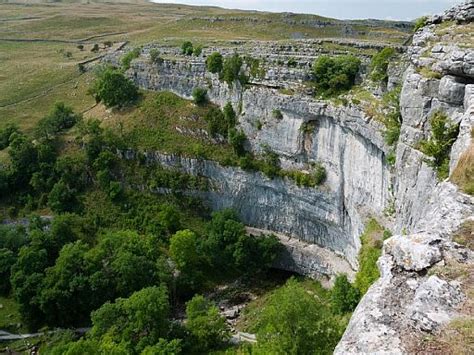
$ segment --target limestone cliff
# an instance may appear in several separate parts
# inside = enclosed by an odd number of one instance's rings
[[[234,207],[249,226],[281,233],[327,249],[345,258],[356,270],[360,236],[368,216],[375,216],[397,235],[386,241],[379,262],[381,277],[369,290],[357,308],[336,353],[404,353],[408,351],[408,339],[414,339],[424,332],[435,332],[458,313],[458,308],[465,298],[463,287],[458,281],[446,280],[429,270],[454,261],[463,265],[471,265],[474,259],[470,251],[453,242],[452,235],[465,221],[474,219],[474,199],[448,180],[439,182],[435,171],[419,148],[419,142],[430,135],[430,117],[439,110],[445,112],[453,123],[459,124],[460,132],[451,152],[450,169],[451,175],[462,154],[471,147],[474,122],[474,54],[472,38],[474,5],[472,0],[429,20],[414,36],[410,47],[396,49],[403,53],[401,61],[390,66],[388,88],[374,88],[374,92],[390,89],[398,83],[402,84],[400,103],[402,118],[401,134],[396,146],[396,166],[390,166],[387,158],[392,149],[383,140],[384,124],[369,115],[365,109],[354,101],[340,105],[335,102],[316,100],[305,85],[311,61],[325,51],[319,42],[293,41],[291,46],[268,42],[235,43],[219,50],[224,53],[237,52],[266,60],[259,75],[253,77],[245,88],[236,83],[230,86],[206,70],[205,59],[215,48],[205,49],[203,56],[191,59],[180,56],[175,47],[159,47],[165,61],[151,65],[146,55],[153,46],[145,46],[142,58],[133,61],[128,74],[140,87],[152,90],[168,90],[189,99],[194,88],[205,87],[212,102],[222,106],[230,101],[239,115],[239,124],[249,139],[249,149],[257,153],[266,145],[279,155],[284,167],[305,169],[310,162],[322,162],[328,173],[327,181],[322,188],[301,188],[284,179],[270,179],[259,173],[246,172],[237,168],[223,167],[213,162],[168,155],[156,152],[146,152],[147,159],[194,174],[207,177],[211,182],[212,190],[199,194],[215,208]],[[358,81],[364,84],[369,56],[364,45],[352,43],[364,64]],[[333,275],[341,270],[341,263],[313,267],[311,272]],[[297,66],[293,69],[280,63],[289,57],[288,51],[296,58]],[[280,120],[273,117],[274,109],[282,113]],[[113,55],[105,60],[117,62],[119,56]],[[382,45],[369,44],[369,48],[381,49]],[[166,59],[170,54],[178,59]]]

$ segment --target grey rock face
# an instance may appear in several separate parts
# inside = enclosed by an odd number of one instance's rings
[[[453,76],[445,75],[441,80],[439,86],[439,96],[442,101],[453,104],[462,104],[464,100],[465,84],[462,83]]]

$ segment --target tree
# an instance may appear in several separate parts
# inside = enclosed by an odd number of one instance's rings
[[[161,206],[161,210],[158,214],[159,223],[165,228],[168,233],[172,234],[179,230],[181,226],[181,216],[179,212],[175,206],[170,204],[165,204]]]
[[[186,271],[191,272],[196,269],[200,262],[200,257],[197,250],[197,238],[196,234],[189,230],[184,230],[176,233],[170,240],[170,255],[172,259],[175,263],[179,270],[186,272]]]
[[[267,271],[271,267],[281,251],[281,245],[276,237],[272,235],[270,236],[266,236],[258,237],[246,235],[241,235],[235,245],[235,249],[233,255],[235,266],[238,270],[243,270],[243,273],[247,275],[253,275],[263,271]]]
[[[106,303],[91,315],[93,326],[91,330],[91,336],[96,339],[107,340],[116,344],[121,342],[130,344],[131,349],[135,352],[140,352],[147,347],[155,345],[162,339],[166,338],[169,330],[170,324],[168,319],[170,312],[167,289],[164,285],[157,287],[148,287],[134,293],[127,299],[119,298],[113,303]]]
[[[181,47],[182,54],[190,56],[193,54],[193,50],[194,51],[192,42],[188,41],[187,41],[183,43]]]
[[[186,327],[194,338],[196,343],[196,348],[204,352],[216,349],[230,339],[230,333],[229,328],[224,317],[221,316],[217,307],[202,296],[200,295],[195,295],[186,305],[186,312],[187,320]]]
[[[337,95],[349,89],[354,85],[356,76],[359,70],[361,62],[357,57],[350,55],[346,55],[338,57],[322,56],[317,59],[313,65],[313,72],[315,87],[319,95],[323,97],[328,97]]]
[[[206,63],[207,69],[212,73],[216,74],[220,74],[223,68],[223,56],[218,52],[214,52],[207,58]]]
[[[264,353],[281,354],[323,354],[332,352],[344,330],[333,317],[327,312],[327,307],[304,289],[295,279],[291,278],[285,285],[271,294],[267,303],[260,313],[257,336],[258,344],[257,348]]]
[[[227,124],[228,128],[234,128],[237,123],[237,116],[235,112],[231,103],[232,102],[226,102],[228,103],[224,106],[223,111],[224,117]]]
[[[198,105],[202,105],[206,103],[207,101],[207,90],[202,88],[195,88],[192,93],[193,99],[195,104]]]
[[[89,92],[95,96],[97,102],[101,101],[108,107],[113,107],[115,106],[122,107],[132,103],[138,99],[138,90],[136,86],[118,70],[109,67],[99,73],[97,78]]]
[[[17,126],[13,124],[8,124],[6,127],[0,130],[0,150],[2,150],[6,148],[10,145],[11,140],[10,136],[11,137],[13,133],[19,133],[19,130]]]
[[[86,244],[80,241],[64,246],[59,255],[54,266],[46,270],[46,275],[43,282],[42,289],[38,296],[40,307],[44,314],[46,325],[65,327],[86,325],[89,318],[89,313],[99,305],[92,303],[94,296],[89,285],[89,281],[87,275],[87,262],[85,256],[89,248]]]
[[[226,58],[223,65],[222,74],[222,78],[230,87],[234,81],[239,80],[242,82],[245,82],[244,77],[240,75],[241,68],[243,64],[242,58],[236,53],[230,57]]]
[[[226,137],[228,132],[228,125],[225,119],[224,115],[220,109],[215,107],[211,107],[205,114],[204,118],[208,125],[208,129],[211,136],[215,137],[219,135]]]
[[[182,351],[181,339],[175,339],[168,341],[165,339],[160,339],[156,345],[146,347],[141,353],[141,355],[179,355]]]
[[[68,186],[64,181],[60,180],[53,187],[51,191],[48,196],[48,204],[52,211],[56,213],[67,212],[71,212],[77,208],[78,202],[76,196],[75,191]]]
[[[241,156],[245,155],[246,151],[245,150],[245,144],[247,140],[247,138],[244,132],[240,130],[239,131],[234,128],[230,128],[228,134],[228,140],[234,151],[237,155]]]
[[[4,248],[0,248],[0,277],[2,281],[0,284],[0,295],[8,295],[10,288],[10,282],[11,266],[15,263],[16,259],[15,254],[11,250]]]
[[[359,290],[350,283],[347,278],[347,275],[343,274],[337,276],[332,290],[331,291],[331,297],[332,305],[336,313],[342,314],[354,311],[360,299],[360,294]]]
[[[52,110],[49,115],[40,120],[36,128],[36,136],[39,137],[49,138],[49,137],[72,127],[81,119],[80,115],[75,113],[71,107],[67,106],[63,102],[59,102],[54,105]]]

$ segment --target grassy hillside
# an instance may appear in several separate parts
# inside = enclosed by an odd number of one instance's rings
[[[128,41],[135,45],[155,41],[173,43],[181,43],[185,38],[205,44],[216,40],[223,41],[239,39],[286,40],[297,38],[335,38],[348,37],[371,41],[403,42],[408,35],[404,24],[382,21],[355,21],[347,22],[311,15],[267,13],[263,12],[230,10],[213,7],[195,7],[179,5],[155,4],[143,1],[87,2],[66,1],[62,2],[21,1],[17,2],[0,2],[0,127],[13,122],[28,130],[45,114],[55,101],[64,101],[82,113],[94,105],[92,98],[86,95],[86,88],[90,78],[86,75],[81,75],[77,68],[79,62],[105,53],[104,42],[114,43]],[[100,46],[99,52],[90,52],[96,43]]]

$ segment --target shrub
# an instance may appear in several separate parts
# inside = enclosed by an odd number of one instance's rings
[[[459,125],[448,123],[448,118],[445,113],[438,111],[433,116],[430,121],[431,123],[431,137],[426,140],[421,140],[420,145],[421,151],[433,159],[427,162],[429,165],[435,169],[438,175],[439,179],[444,179],[448,177],[449,173],[449,164],[451,148],[457,138],[459,131]]]
[[[245,153],[245,144],[247,140],[247,138],[244,132],[240,130],[239,132],[236,128],[231,128],[230,130],[229,128],[228,139],[229,143],[232,147],[235,153],[239,156],[243,156]]]
[[[387,71],[389,63],[390,58],[392,58],[395,54],[395,49],[387,47],[382,50],[373,56],[370,66],[370,72],[371,72],[370,76],[373,81],[378,82],[382,82],[386,83],[388,79]]]
[[[224,117],[227,123],[229,128],[234,128],[237,122],[236,119],[236,114],[230,101],[224,106],[223,111]]]
[[[159,50],[155,48],[154,48],[150,50],[150,62],[153,64],[161,64],[163,63],[163,59],[160,56],[161,54]]]
[[[16,125],[10,124],[4,128],[0,130],[0,150],[2,150],[6,148],[10,145],[10,137],[11,137],[13,133],[18,133],[19,131],[18,127]]]
[[[132,103],[138,99],[138,90],[134,83],[124,76],[120,71],[110,67],[109,67],[98,73],[98,77],[89,91],[93,95],[94,95],[97,102],[102,101],[106,107],[122,107]]]
[[[376,263],[381,255],[381,253],[384,230],[375,219],[370,219],[367,224],[364,232],[361,236],[361,247],[358,258],[359,262],[359,269],[356,275],[355,283],[355,287],[357,287],[361,295],[365,294],[370,286],[379,278],[380,274]]]
[[[313,71],[315,87],[321,97],[328,97],[337,95],[350,89],[354,85],[356,76],[359,70],[361,62],[357,57],[350,55],[337,57],[321,56],[315,62],[313,66]]]
[[[182,54],[185,55],[191,56],[192,55],[194,50],[192,42],[188,41],[187,41],[182,44],[181,49]]]
[[[202,88],[195,88],[192,93],[193,100],[196,105],[202,105],[206,103],[207,103],[208,99],[207,98],[207,90]]]
[[[360,294],[359,290],[350,283],[345,274],[336,276],[335,284],[331,292],[331,300],[333,308],[336,313],[341,314],[352,312],[356,307],[360,299]]]
[[[218,134],[222,136],[226,137],[228,133],[228,125],[222,112],[219,108],[213,107],[209,109],[204,118],[208,125],[208,129],[210,134],[215,137]]]
[[[276,109],[275,108],[272,112],[272,117],[278,120],[279,120],[283,119],[283,115],[281,111],[282,110]]]
[[[48,137],[70,128],[74,126],[81,118],[81,116],[73,112],[73,109],[61,102],[55,104],[53,110],[47,116],[40,120],[36,128],[36,137]]]
[[[139,57],[141,52],[140,48],[134,48],[133,50],[126,53],[121,59],[121,64],[124,71],[128,70],[130,67],[131,61]]]
[[[195,295],[186,305],[186,312],[187,320],[186,327],[193,337],[195,342],[195,349],[206,353],[213,349],[219,348],[230,339],[230,330],[226,322],[225,318],[221,316],[218,308],[212,303],[200,295]]]
[[[402,122],[402,118],[399,104],[401,88],[399,85],[398,87],[384,95],[383,99],[391,109],[385,116],[383,122],[385,125],[385,131],[383,132],[384,138],[387,144],[392,145],[396,144],[399,139]]]
[[[203,47],[201,45],[197,45],[199,46],[194,47],[193,51],[193,55],[197,57],[201,55],[203,50]]]
[[[297,67],[297,63],[295,59],[294,58],[290,58],[287,63],[288,68],[289,67],[293,67],[291,68]]]
[[[94,44],[91,50],[93,52],[98,52],[99,50],[99,46],[98,44]]]
[[[207,58],[206,62],[207,70],[215,74],[220,74],[223,68],[223,59],[222,55],[218,52],[214,52]]]
[[[419,18],[415,21],[414,28],[414,32],[416,32],[420,29],[426,25],[428,18],[427,16],[424,16]]]
[[[231,86],[235,80],[240,80],[241,83],[245,83],[245,79],[240,73],[243,62],[241,58],[238,54],[235,54],[230,57],[226,58],[223,65],[222,75],[222,79]]]
[[[263,149],[264,149],[263,156],[263,165],[262,170],[265,175],[270,178],[274,178],[274,177],[278,176],[281,170],[280,164],[280,160],[278,154],[272,151],[268,146],[264,146]]]

